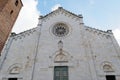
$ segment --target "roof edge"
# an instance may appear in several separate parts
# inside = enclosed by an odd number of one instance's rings
[[[112,30],[103,31],[103,30],[98,29],[87,26],[84,27],[91,29],[105,33],[112,34],[113,34]]]
[[[42,19],[55,12],[58,10],[63,10],[77,17],[82,18],[83,18],[82,14],[80,14],[78,15],[67,10],[62,7],[57,7],[59,8],[55,10],[50,12],[51,13],[49,13],[45,15],[44,16],[40,15],[40,19]]]
[[[20,0],[20,1],[23,7],[23,5],[22,0]]]

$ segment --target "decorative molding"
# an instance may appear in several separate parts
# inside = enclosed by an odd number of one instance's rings
[[[50,25],[49,29],[49,33],[55,38],[60,39],[60,40],[65,38],[71,35],[72,33],[72,28],[70,24],[63,21],[59,21],[57,22],[56,22],[51,25]],[[62,24],[61,23],[66,25],[67,31],[69,33],[64,36],[62,37],[57,36],[54,34],[53,33],[53,29],[56,24],[60,24],[58,23]]]
[[[85,30],[90,32],[94,34],[96,34],[100,36],[106,37],[106,39],[107,39],[113,35],[112,31],[111,30],[107,31],[109,30],[105,31],[104,31],[97,29],[86,26],[85,25]]]
[[[58,23],[54,25],[52,29],[53,34],[58,37],[62,37],[66,36],[69,32],[69,28],[66,24],[62,23]]]
[[[66,10],[61,7],[60,6],[57,10],[53,11],[50,13],[46,15],[41,17],[40,15],[40,19],[42,19],[45,23],[47,19],[48,21],[50,18],[60,14],[63,14],[68,17],[75,20],[76,21],[81,21],[79,20],[83,18],[84,17],[80,14],[81,15],[77,15],[71,12]],[[83,23],[83,22],[82,21],[82,23]]]
[[[53,56],[51,56],[53,61],[56,62],[69,62],[71,58],[72,58],[70,54],[63,50],[59,50],[61,51],[57,51]]]
[[[105,61],[101,64],[101,69],[105,72],[114,72],[114,68],[111,62]]]
[[[13,34],[13,33],[11,34],[13,35],[9,36],[15,40],[25,38],[25,37],[30,35],[37,31],[37,27],[32,29],[19,33],[20,34]]]
[[[8,68],[8,73],[11,74],[19,74],[21,72],[22,66],[21,64],[17,63],[16,63],[12,65]]]

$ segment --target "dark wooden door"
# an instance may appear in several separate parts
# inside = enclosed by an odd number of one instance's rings
[[[54,69],[54,80],[68,80],[68,67],[66,66],[55,66]]]

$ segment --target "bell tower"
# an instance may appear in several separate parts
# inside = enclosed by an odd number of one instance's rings
[[[13,26],[16,20],[21,9],[23,5],[21,1],[22,0],[0,0],[0,54],[1,56],[1,52],[8,37],[11,32]]]

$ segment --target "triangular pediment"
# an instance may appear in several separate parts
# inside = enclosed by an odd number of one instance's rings
[[[66,16],[71,16],[77,18],[82,18],[84,17],[80,14],[81,15],[77,15],[69,11],[64,9],[61,7],[59,7],[59,8],[55,10],[44,16],[40,16],[40,19],[43,19],[47,17],[52,16],[59,14],[62,14]]]

